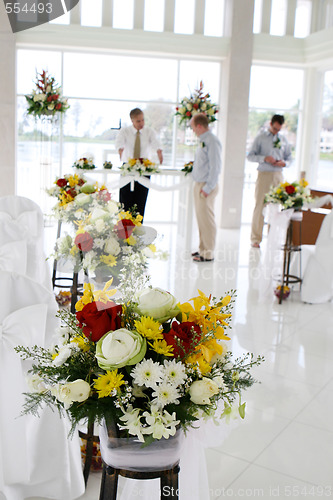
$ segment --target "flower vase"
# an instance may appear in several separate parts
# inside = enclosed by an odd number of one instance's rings
[[[135,437],[124,438],[114,437],[110,437],[110,428],[104,421],[99,431],[101,455],[105,463],[117,469],[124,469],[129,471],[142,472],[152,472],[160,470],[170,469],[179,462],[185,436],[182,429],[177,429],[176,434],[167,439],[163,438],[154,440],[151,444],[145,445]]]

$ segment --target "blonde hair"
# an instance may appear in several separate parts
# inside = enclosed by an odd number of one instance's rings
[[[198,113],[192,117],[192,123],[195,125],[201,125],[205,128],[208,128],[209,126],[209,121],[208,116],[202,113]]]

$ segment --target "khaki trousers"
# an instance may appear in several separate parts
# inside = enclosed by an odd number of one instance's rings
[[[210,194],[206,197],[200,195],[200,191],[205,184],[204,182],[194,184],[194,202],[199,232],[199,252],[202,257],[206,259],[213,259],[216,239],[216,226],[214,210],[214,205],[218,190],[218,186],[216,186]]]
[[[264,218],[262,214],[264,204],[264,200],[265,196],[269,191],[271,186],[277,186],[281,182],[283,182],[283,176],[281,172],[265,172],[259,171],[256,183],[255,190],[255,205],[253,213],[252,221],[251,234],[251,243],[260,243],[262,240],[262,235],[264,222]]]

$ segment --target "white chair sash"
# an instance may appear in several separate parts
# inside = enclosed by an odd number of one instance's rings
[[[16,272],[23,275],[26,274],[27,268],[27,244],[25,240],[15,241],[0,246],[0,270],[4,270],[12,272]]]
[[[45,331],[47,314],[47,304],[37,304],[20,309],[10,314],[5,318],[0,326],[0,418],[1,422],[0,433],[0,450],[3,473],[3,479],[6,485],[29,481],[29,464],[28,457],[26,419],[20,416],[24,399],[23,392],[28,392],[20,356],[15,352],[14,347],[18,345],[33,346],[40,338],[40,333]]]
[[[22,232],[22,239],[26,239],[30,242],[39,236],[40,232],[38,217],[38,213],[35,211],[25,211],[20,214],[17,218],[13,218],[9,213],[5,212],[0,212],[0,221],[3,221],[14,226],[18,226]]]

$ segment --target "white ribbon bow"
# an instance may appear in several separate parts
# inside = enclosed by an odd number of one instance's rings
[[[7,316],[0,326],[0,418],[1,422],[0,433],[0,450],[4,481],[6,485],[17,483],[25,483],[29,481],[29,463],[31,459],[27,445],[27,417],[20,417],[24,400],[23,392],[27,392],[27,387],[21,359],[14,349],[17,345],[31,346],[35,344],[43,344],[46,326],[47,304],[36,304],[15,311]]]
[[[0,270],[4,270],[12,272],[16,272],[25,276],[27,268],[27,244],[25,240],[21,241],[15,241],[5,244],[0,247]]]

